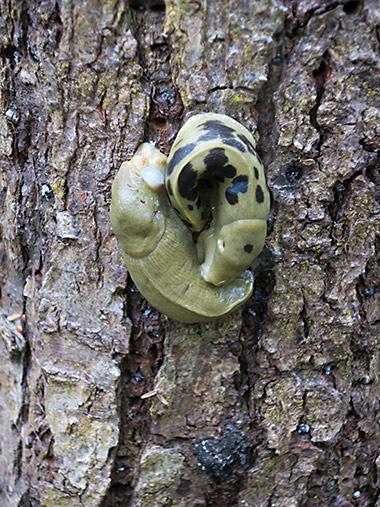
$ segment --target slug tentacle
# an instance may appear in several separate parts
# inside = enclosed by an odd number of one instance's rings
[[[229,117],[210,113],[193,116],[179,132],[168,159],[151,145],[144,143],[131,160],[122,165],[112,187],[111,220],[113,228],[125,253],[128,269],[137,287],[153,306],[173,319],[185,322],[200,322],[223,316],[244,303],[252,294],[253,280],[252,272],[246,270],[263,247],[266,233],[266,222],[269,211],[269,199],[263,167],[255,151],[255,141],[247,129]],[[195,245],[191,231],[201,232]],[[163,176],[164,172],[167,194],[163,189]]]

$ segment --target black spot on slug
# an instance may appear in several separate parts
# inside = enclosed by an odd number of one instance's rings
[[[168,165],[167,174],[168,176],[172,173],[174,169],[186,156],[192,152],[196,145],[195,143],[191,143],[189,144],[184,146],[176,150]]]
[[[260,204],[264,202],[264,196],[263,191],[260,185],[257,185],[256,188],[256,201]]]
[[[246,175],[241,175],[237,177],[232,181],[232,183],[233,187],[237,193],[246,193],[248,189],[249,184],[248,183],[248,176]]]
[[[166,185],[167,191],[169,195],[173,195],[173,191],[170,179],[167,179],[166,181]]]
[[[204,161],[206,168],[203,176],[206,180],[209,179],[215,179],[221,182],[226,178],[233,178],[236,174],[236,169],[232,165],[228,164],[228,159],[223,148],[214,148],[205,156]]]
[[[196,199],[198,194],[196,186],[198,173],[193,168],[192,164],[190,162],[184,166],[178,177],[178,190],[181,196],[186,199],[192,201]]]
[[[191,211],[194,209],[192,205],[188,205],[188,209]]]
[[[244,144],[247,148],[249,152],[253,155],[257,155],[254,147],[244,134],[238,134],[237,136]]]
[[[205,122],[201,125],[202,129],[207,132],[201,136],[198,140],[203,141],[215,139],[219,137],[228,138],[233,138],[235,131],[234,129],[217,120],[210,120]]]
[[[249,184],[247,175],[240,175],[232,180],[232,186],[226,189],[225,194],[227,200],[229,204],[233,205],[238,203],[238,193],[246,193],[248,190]]]
[[[201,197],[199,196],[196,202],[196,206],[199,210],[201,206]]]
[[[217,132],[213,131],[209,131],[204,134],[203,134],[198,138],[198,142],[203,141],[208,141],[217,139],[219,136],[219,134]]]
[[[259,178],[259,172],[257,168],[255,166],[254,168],[254,174],[256,179],[258,180]]]
[[[246,150],[242,143],[241,143],[235,139],[225,139],[224,138],[223,143],[227,145],[235,148],[244,153]]]
[[[204,161],[207,167],[206,172],[207,172],[213,175],[217,171],[220,166],[224,166],[228,161],[228,157],[227,157],[223,148],[215,148],[210,150],[208,154],[205,156]]]
[[[222,173],[225,178],[232,178],[236,176],[237,172],[236,168],[233,165],[229,164],[223,168],[223,172]]]
[[[246,244],[244,247],[244,251],[248,253],[251,253],[253,249],[253,245],[251,244]]]

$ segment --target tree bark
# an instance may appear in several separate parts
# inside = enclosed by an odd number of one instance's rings
[[[44,0],[37,2],[2,0],[0,26],[1,87],[0,170],[0,505],[5,506],[266,506],[380,506],[378,466],[380,462],[379,412],[380,252],[380,110],[379,81],[380,11],[376,0],[329,1],[245,0],[113,0]],[[109,220],[111,185],[120,164],[131,156],[142,141],[153,141],[166,155],[187,112],[210,111],[231,115],[256,134],[273,200],[266,248],[254,265],[255,292],[245,308],[211,325],[182,325],[166,319],[144,300],[131,282]]]

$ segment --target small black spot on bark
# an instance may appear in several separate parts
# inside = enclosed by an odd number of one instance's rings
[[[150,10],[154,11],[155,12],[161,12],[165,11],[165,2],[163,1],[158,1],[154,2],[151,2],[150,6]]]
[[[263,191],[260,185],[257,185],[256,188],[256,201],[260,204],[264,202],[264,196]]]
[[[168,119],[161,117],[157,117],[151,120],[151,123],[154,128],[159,130],[167,128]]]
[[[142,12],[146,10],[146,6],[143,0],[129,0],[129,7],[134,10]]]
[[[293,184],[302,177],[303,167],[298,164],[293,164],[289,166],[288,166],[285,171],[285,175],[288,181]]]
[[[343,193],[346,189],[346,185],[344,183],[340,182],[338,182],[334,187],[334,191],[341,193]]]
[[[327,64],[326,61],[322,61],[319,66],[319,67],[314,70],[312,74],[316,81],[323,81],[326,79],[329,69]]]
[[[356,0],[350,0],[344,5],[343,10],[346,14],[354,14],[358,12],[361,6],[361,2]]]
[[[251,244],[246,244],[244,247],[244,251],[248,253],[251,253],[253,249],[253,245]]]
[[[362,290],[362,293],[366,299],[367,298],[372,297],[375,293],[375,287],[367,287]]]

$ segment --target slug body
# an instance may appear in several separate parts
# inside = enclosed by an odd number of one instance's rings
[[[198,240],[202,275],[205,280],[213,284],[221,284],[233,279],[249,267],[263,248],[266,235],[266,223],[269,213],[269,195],[266,185],[263,166],[256,152],[256,146],[254,138],[246,128],[228,116],[211,113],[192,117],[180,130],[169,155],[166,177],[166,186],[171,204],[193,231],[201,231],[211,218],[210,227],[201,234]]]
[[[269,197],[265,182],[264,171],[255,150],[255,142],[248,130],[229,117],[210,113],[193,116],[179,132],[168,158],[147,142],[142,144],[132,159],[122,165],[112,185],[111,224],[125,254],[125,260],[133,280],[140,291],[155,308],[175,320],[191,323],[212,320],[233,311],[251,296],[253,284],[252,272],[246,270],[263,247],[266,233],[266,222],[269,212]],[[191,230],[200,232],[195,245]]]

